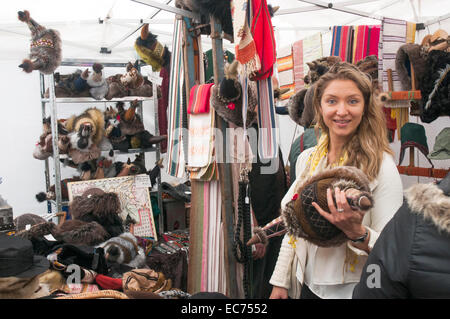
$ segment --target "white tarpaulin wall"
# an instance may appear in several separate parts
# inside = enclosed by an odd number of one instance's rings
[[[42,131],[39,73],[26,74],[17,67],[28,54],[30,33],[26,25],[17,20],[17,10],[28,10],[37,22],[47,27],[56,29],[60,32],[63,42],[63,58],[83,58],[104,61],[132,61],[138,57],[132,46],[140,31],[135,32],[142,22],[149,22],[151,31],[157,34],[161,42],[171,47],[174,13],[164,11],[130,0],[109,0],[87,1],[17,0],[13,2],[2,1],[0,13],[0,65],[2,72],[0,83],[2,102],[2,119],[0,143],[1,160],[0,171],[0,194],[13,208],[14,216],[26,213],[45,214],[48,205],[36,201],[35,194],[45,189],[44,162],[33,158],[32,153],[36,142]],[[268,3],[280,8],[273,20],[278,48],[290,45],[295,41],[318,32],[322,32],[324,57],[329,55],[332,34],[329,28],[335,25],[367,25],[380,24],[380,17],[398,18],[413,22],[430,23],[425,30],[416,33],[416,44],[426,35],[441,28],[450,33],[450,1],[446,0],[350,0],[332,1],[336,6],[344,5],[354,13],[367,13],[370,18],[331,9],[325,9],[298,0],[272,0]],[[303,131],[287,116],[278,116],[280,131],[280,140],[283,156],[286,162],[292,140]],[[436,135],[445,127],[450,126],[450,122],[447,116],[424,126],[427,134],[429,147],[432,151]],[[58,114],[62,117],[80,113],[86,108],[94,105],[90,104],[85,106],[65,105],[58,107]],[[154,132],[152,103],[144,102],[144,117],[146,128]],[[405,187],[418,182],[427,182],[431,179],[402,176]],[[415,165],[429,167],[420,152]],[[77,172],[62,167],[62,178],[69,177]],[[436,168],[449,168],[448,161],[434,161]],[[203,35],[203,50],[209,49],[211,39]],[[395,151],[397,163],[400,144],[397,140],[391,145]],[[150,153],[147,158],[147,168],[153,167],[154,159]],[[224,47],[233,52],[233,45],[224,39]],[[152,0],[164,4],[174,5],[175,1],[163,0]],[[111,49],[111,54],[100,54],[101,48]],[[120,69],[106,70],[112,74],[121,73]],[[417,122],[416,117],[410,116],[410,122]],[[163,181],[171,181],[168,176],[163,175]],[[409,161],[407,153],[403,165]]]

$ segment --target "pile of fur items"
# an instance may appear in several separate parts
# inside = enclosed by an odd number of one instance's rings
[[[114,98],[121,98],[129,96],[136,96],[149,97],[153,96],[152,83],[138,71],[138,67],[139,59],[133,65],[130,61],[127,65],[125,73],[106,77],[104,73],[104,65],[95,62],[92,66],[92,70],[86,69],[83,71],[79,69],[72,73],[66,74],[55,73],[55,96],[59,98],[74,97],[91,97],[97,100],[101,100],[105,99],[110,100]],[[48,88],[45,93],[45,97],[49,97]],[[160,90],[158,86],[158,96],[160,96]]]
[[[23,69],[25,72],[30,73],[35,70],[37,70],[44,74],[52,74],[57,67],[61,64],[62,53],[61,44],[61,39],[58,31],[52,29],[48,29],[38,23],[30,17],[30,13],[25,10],[18,12],[18,19],[27,24],[31,32],[32,37],[31,41],[29,58],[23,60],[22,64],[18,66]]]

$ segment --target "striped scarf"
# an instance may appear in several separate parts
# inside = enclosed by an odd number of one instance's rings
[[[183,91],[184,74],[183,67],[182,42],[183,26],[183,21],[175,18],[173,38],[173,47],[171,59],[170,79],[171,79],[169,90],[169,112],[168,149],[168,161],[167,174],[180,178],[184,176],[185,171],[184,167],[185,163],[182,139],[182,108],[184,96]]]

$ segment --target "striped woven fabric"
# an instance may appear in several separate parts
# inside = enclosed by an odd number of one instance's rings
[[[290,45],[277,51],[277,59],[278,75],[279,85],[280,89],[288,89],[290,90],[281,95],[280,99],[283,100],[289,99],[295,92],[294,75],[294,68],[292,48]]]
[[[194,114],[209,113],[210,105],[209,101],[210,97],[211,88],[215,83],[211,83],[209,84],[201,84],[193,86],[190,92],[190,96],[188,110],[188,114]]]
[[[184,73],[183,68],[182,43],[183,24],[182,20],[175,19],[173,38],[173,47],[172,51],[170,77],[172,80],[169,87],[169,102],[168,111],[169,117],[168,122],[169,126],[168,133],[168,158],[167,173],[172,176],[183,178],[185,171],[185,159],[182,138],[182,106],[184,97],[183,92]]]
[[[300,90],[304,87],[304,82],[303,78],[304,78],[303,56],[303,42],[304,41],[300,40],[294,43],[292,47],[293,64],[294,80],[295,89],[293,90],[296,92]]]
[[[388,82],[387,70],[392,69],[393,91],[401,91],[401,85],[395,67],[396,54],[400,46],[406,43],[406,29],[407,31],[406,21],[395,19],[385,18],[382,20],[381,37],[379,44],[379,49],[381,53],[379,57],[379,81],[382,85],[383,91],[389,91]]]
[[[259,129],[258,150],[260,158],[267,159],[276,158],[278,155],[278,130],[276,121],[273,94],[272,80],[271,78],[257,81],[258,102],[258,125]]]
[[[352,62],[353,52],[353,35],[354,31],[353,26],[334,26],[333,29],[332,43],[330,55],[333,56],[339,56],[342,61]]]

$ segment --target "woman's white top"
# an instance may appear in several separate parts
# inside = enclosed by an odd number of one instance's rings
[[[270,283],[274,286],[283,287],[289,289],[289,296],[293,298],[299,298],[299,284],[305,283],[313,293],[322,298],[337,298],[342,299],[351,298],[354,286],[359,282],[362,271],[368,256],[366,252],[355,247],[348,241],[340,246],[328,248],[320,247],[301,238],[295,238],[295,244],[290,243],[290,237],[287,233],[282,242],[278,258]],[[362,224],[368,229],[370,236],[368,246],[372,249],[381,231],[402,204],[403,198],[403,189],[401,179],[392,156],[385,152],[377,178],[370,183],[370,187],[374,200],[374,207],[365,213]],[[282,200],[281,205],[282,210],[292,198],[297,184],[304,181],[303,173],[307,165],[307,160],[315,148],[310,148],[301,153],[298,158],[296,168],[296,179]],[[325,157],[320,162],[315,171],[316,173],[325,170],[327,161]],[[293,279],[294,273],[297,280]]]

